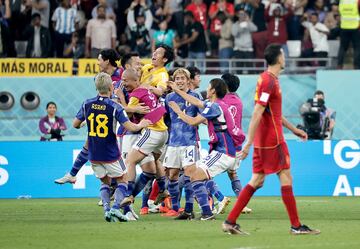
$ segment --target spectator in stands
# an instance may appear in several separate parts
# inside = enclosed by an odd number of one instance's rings
[[[253,0],[255,1],[251,1],[253,7],[252,18],[253,23],[257,26],[257,31],[253,33],[252,32],[253,45],[255,53],[255,57],[258,58],[264,58],[264,52],[267,45],[267,30],[265,18],[265,5],[260,1],[262,0]],[[236,10],[240,9],[237,5]]]
[[[95,19],[97,18],[97,7],[101,5],[105,8],[106,16],[107,19],[112,19],[114,22],[116,19],[116,15],[115,15],[113,7],[107,3],[107,0],[96,0],[98,1],[98,5],[95,6],[92,10],[91,15],[92,13],[92,18]]]
[[[200,22],[196,21],[192,12],[187,11],[184,15],[185,27],[185,34],[184,38],[179,45],[183,45],[188,44],[189,48],[189,53],[188,57],[191,59],[196,59],[201,60],[196,62],[196,65],[204,74],[205,70],[203,59],[204,61],[206,54],[206,43],[205,34],[203,26]],[[193,63],[190,64],[193,65]]]
[[[32,5],[32,14],[37,13],[39,13],[41,17],[41,26],[42,26],[48,29],[49,27],[50,8],[50,5],[49,0],[33,0],[31,1]]]
[[[111,19],[107,19],[106,14],[106,10],[104,6],[101,5],[97,7],[97,18],[91,19],[88,23],[86,33],[86,38],[85,53],[86,57],[97,58],[101,50],[106,49],[110,49],[110,48],[114,49],[116,44],[116,29],[114,21]]]
[[[56,51],[56,55],[59,59],[63,57],[64,47],[65,43],[70,43],[72,34],[75,30],[75,25],[78,21],[76,17],[77,15],[77,9],[71,8],[69,0],[62,0],[59,7],[56,8],[53,14],[52,19],[54,26],[55,32],[54,37],[55,43],[54,41]]]
[[[32,16],[32,20],[31,25],[28,25],[23,34],[23,37],[27,40],[26,55],[27,58],[46,58],[51,57],[52,50],[51,49],[51,38],[49,30],[45,27],[41,25],[41,15],[38,13],[34,13]]]
[[[313,51],[313,56],[319,58],[327,58],[327,57],[329,50],[329,45],[327,39],[328,33],[329,35],[329,30],[324,24],[319,22],[318,15],[315,11],[310,15],[310,19],[305,13],[302,25],[309,31],[311,40],[312,41]],[[326,61],[325,63],[324,61],[319,63],[322,66],[326,66]]]
[[[10,0],[11,16],[9,20],[9,28],[11,31],[11,39],[14,41],[21,40],[21,37],[25,28],[27,24],[31,23],[31,17],[32,7],[31,0]],[[16,53],[10,56],[16,57]]]
[[[66,45],[65,47],[64,54],[65,57],[76,59],[83,58],[85,54],[85,47],[84,43],[80,38],[78,32],[75,31],[72,35],[71,43]]]
[[[182,6],[183,2],[183,0],[168,0],[165,2],[166,8],[168,11],[169,16],[170,14],[171,20],[168,26],[172,29],[177,30],[178,35],[179,35],[181,38],[184,32],[184,17],[183,13],[184,11]]]
[[[232,25],[232,34],[234,38],[234,50],[233,57],[239,59],[250,59],[254,58],[253,46],[251,33],[257,31],[257,27],[255,25],[250,19],[248,15],[243,8],[235,12],[239,20]],[[249,67],[253,64],[250,62],[245,63],[237,63],[235,67]]]
[[[309,15],[315,12],[317,13],[319,18],[319,22],[324,23],[325,17],[326,17],[326,13],[325,9],[324,0],[315,0],[315,2],[313,8],[308,9],[307,14]]]
[[[340,34],[340,46],[338,56],[338,67],[341,68],[343,67],[344,57],[349,46],[351,41],[354,50],[353,55],[353,61],[354,69],[360,69],[360,27],[359,23],[360,17],[360,0],[354,0],[346,1],[340,0],[339,8],[340,12],[341,19],[340,26],[341,29]]]
[[[302,33],[301,20],[303,16],[305,8],[308,4],[308,0],[289,0],[292,6],[294,12],[293,16],[289,18],[288,27],[287,25],[288,33],[288,39],[291,40],[301,40],[302,38]]]
[[[220,20],[222,28],[220,32],[219,47],[219,58],[223,60],[228,60],[232,57],[233,53],[233,46],[234,46],[232,34],[232,29],[233,23],[230,18],[227,17],[223,12],[219,12],[216,17]],[[229,69],[229,62],[227,61],[220,61],[220,69],[222,73],[227,72]]]
[[[46,106],[47,115],[39,120],[39,128],[41,132],[43,135],[40,140],[43,141],[62,141],[63,131],[65,131],[67,128],[63,118],[56,116],[57,107],[55,103],[53,102],[49,102]]]
[[[119,44],[116,49],[119,54],[122,55],[127,54],[131,52],[131,47],[129,46],[129,42],[125,33],[121,33],[123,34],[120,34],[119,40]]]
[[[340,35],[340,20],[339,7],[337,3],[332,3],[331,6],[331,11],[327,13],[325,19],[324,23],[330,31],[330,33],[328,37],[329,40],[333,40],[337,39]]]
[[[10,4],[10,0],[5,0],[5,1],[3,6],[1,1],[0,6],[4,8],[0,8],[0,58],[4,57],[15,56],[16,52],[15,54],[14,42],[11,36],[10,30],[9,28],[9,24],[8,20],[10,19],[11,15]]]
[[[167,19],[168,13],[167,9],[165,7],[165,1],[163,0],[154,0],[154,1],[151,7],[150,8],[153,18],[152,29],[155,30],[159,30],[159,27],[160,23]]]
[[[146,18],[143,12],[140,12],[136,17],[135,24],[132,24],[128,27],[130,28],[130,32],[131,42],[130,40],[132,50],[138,52],[141,57],[145,57],[150,55],[151,50],[151,40],[148,27],[147,26],[145,22]]]
[[[288,37],[286,23],[293,14],[292,10],[287,3],[285,8],[280,4],[274,2],[277,0],[272,0],[265,12],[265,18],[267,22],[268,30],[268,44],[274,43],[281,44],[285,54],[285,56],[288,56],[288,49],[286,44]]]
[[[203,0],[192,0],[192,3],[188,5],[185,9],[186,11],[190,11],[193,15],[196,22],[200,22],[200,23],[203,27],[204,30],[207,30],[207,7],[205,3],[203,3]]]
[[[218,16],[219,13],[223,13],[228,18],[232,18],[234,15],[234,5],[231,3],[227,3],[226,0],[217,0],[217,2],[212,2],[208,12],[210,20],[211,20],[210,27],[210,34],[209,36],[211,44],[211,51],[213,56],[216,56],[218,51],[219,47],[220,32],[222,27],[222,24]]]
[[[168,29],[168,24],[166,20],[163,20],[159,25],[160,30],[155,31],[152,37],[152,52],[154,52],[156,47],[161,44],[165,44],[172,48],[176,48],[176,42],[175,37],[176,39],[176,34],[174,30],[170,29]]]
[[[147,31],[149,32],[151,29],[153,21],[153,17],[151,11],[147,6],[145,0],[134,0],[131,4],[128,11],[127,18],[127,23],[130,30],[134,29],[138,22],[136,20],[139,15],[144,18],[144,24]]]

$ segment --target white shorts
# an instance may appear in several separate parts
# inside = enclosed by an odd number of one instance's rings
[[[230,172],[231,171],[235,171],[240,167],[241,161],[239,157],[240,157],[240,151],[238,152],[236,152],[236,156],[234,165],[231,167],[229,167]]]
[[[126,172],[127,172],[126,167],[122,159],[121,158],[117,161],[109,163],[101,162],[91,162],[91,165],[95,175],[99,179],[104,177],[107,176],[111,178],[115,178],[123,176]]]
[[[131,150],[139,138],[139,135],[141,134],[127,134],[129,135],[125,135],[122,137],[122,141],[121,154],[123,159],[126,160],[128,154]],[[146,163],[154,161],[154,158],[153,154],[150,154],[137,164],[142,165]]]
[[[163,151],[160,157],[159,156],[159,161],[163,163],[164,163],[164,162],[166,155],[168,147],[168,144],[165,144],[164,147]]]
[[[188,166],[194,165],[196,162],[196,158],[198,157],[197,152],[197,147],[193,145],[194,146],[182,146],[176,147],[168,146],[166,153],[166,155],[164,161],[164,166],[167,168],[171,168],[182,169]]]
[[[236,161],[236,157],[231,157],[225,154],[216,151],[212,151],[205,159],[204,158],[198,166],[202,169],[212,178],[234,167]]]
[[[148,155],[152,153],[162,154],[165,150],[165,146],[164,146],[168,139],[168,132],[167,130],[163,131],[157,131],[151,130],[146,128],[142,130],[141,135],[139,136],[137,141],[133,147],[135,149],[146,155]]]

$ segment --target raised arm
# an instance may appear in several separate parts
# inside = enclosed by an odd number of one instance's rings
[[[185,92],[179,89],[178,88],[175,82],[169,81],[168,84],[172,89],[172,90],[178,94],[185,100],[191,104],[199,108],[204,108],[204,102],[197,98],[188,94]]]
[[[178,116],[178,117],[186,123],[192,126],[196,126],[202,123],[206,122],[206,118],[205,118],[201,115],[196,115],[198,116],[194,117],[189,116],[183,112],[181,110],[177,103],[173,101],[171,101],[169,102],[169,106]]]

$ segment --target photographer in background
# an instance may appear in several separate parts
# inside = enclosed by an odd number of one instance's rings
[[[325,96],[323,91],[317,90],[314,94],[313,99],[310,99],[300,107],[300,112],[303,119],[304,125],[298,125],[297,127],[304,130],[308,133],[308,139],[331,139],[335,123],[336,112],[329,108],[325,107]]]
[[[67,128],[63,118],[56,116],[57,107],[55,103],[53,102],[49,102],[46,106],[47,115],[40,120],[39,123],[39,128],[41,132],[43,135],[40,139],[40,141],[63,141],[62,137],[64,136],[63,131],[65,131]]]

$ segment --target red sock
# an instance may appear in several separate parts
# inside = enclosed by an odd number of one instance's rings
[[[286,207],[291,224],[294,227],[298,227],[301,225],[299,219],[296,205],[296,201],[293,192],[292,187],[291,185],[281,186],[282,201],[283,199],[284,204]]]
[[[153,181],[152,190],[149,196],[149,200],[151,200],[155,201],[159,192],[159,187],[156,180],[154,182]]]
[[[236,223],[236,219],[240,216],[241,212],[243,209],[248,203],[255,192],[256,190],[255,188],[248,184],[242,190],[239,195],[235,204],[233,208],[229,214],[227,218],[227,221],[231,223]]]

